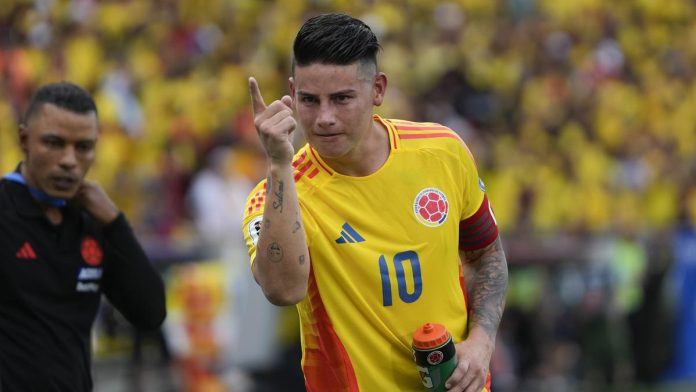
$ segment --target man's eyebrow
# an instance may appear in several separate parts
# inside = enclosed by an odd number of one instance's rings
[[[44,134],[40,135],[40,139],[43,140],[58,140],[65,141],[66,139],[62,136],[58,134],[49,132]],[[96,144],[98,138],[94,137],[87,137],[89,138],[84,138],[77,140],[73,141],[76,143],[87,143]]]
[[[62,136],[61,136],[56,133],[50,131],[40,135],[40,138],[44,139],[49,138],[62,139]]]
[[[343,95],[347,95],[355,93],[356,90],[354,89],[344,89],[346,90],[342,90],[329,94],[332,96]]]
[[[344,89],[346,90],[341,90],[334,92],[330,93],[329,96],[346,95],[355,93],[356,89]],[[318,94],[311,93],[303,91],[297,91],[298,96],[299,95],[308,96],[317,96]]]

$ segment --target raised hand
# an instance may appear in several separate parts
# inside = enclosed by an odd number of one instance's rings
[[[84,179],[75,197],[82,206],[94,219],[103,224],[107,224],[115,220],[119,213],[118,208],[101,187],[96,182]]]
[[[262,144],[271,163],[291,163],[294,153],[294,148],[292,142],[292,134],[296,128],[297,124],[293,116],[292,103],[292,98],[287,95],[283,96],[280,100],[273,101],[270,105],[266,106],[255,78],[249,77],[249,88],[254,116],[254,124]]]

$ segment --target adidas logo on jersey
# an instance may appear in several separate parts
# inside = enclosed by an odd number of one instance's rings
[[[339,244],[350,243],[356,243],[363,242],[366,240],[359,234],[346,222],[342,226],[341,236],[334,241]]]
[[[38,259],[33,249],[29,243],[25,241],[21,248],[17,251],[16,256],[19,259],[30,259],[34,260]]]

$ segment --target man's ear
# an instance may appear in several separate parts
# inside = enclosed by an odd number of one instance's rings
[[[293,99],[293,103],[294,103],[295,97],[295,90],[294,79],[293,77],[289,77],[288,80],[288,87],[290,94],[291,98]]]
[[[386,91],[387,85],[387,77],[383,72],[379,72],[375,77],[373,85],[373,104],[376,106],[380,106],[384,99]]]

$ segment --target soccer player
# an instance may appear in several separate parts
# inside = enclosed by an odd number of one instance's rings
[[[380,44],[366,23],[343,14],[325,14],[307,20],[295,37],[289,94],[266,106],[255,78],[248,79],[256,128],[267,155],[267,177],[250,194],[243,224],[254,276],[269,300],[276,305],[297,304],[301,324],[303,351],[302,365],[308,391],[417,391],[424,390],[411,351],[412,333],[425,322],[443,323],[455,338],[458,364],[445,386],[451,391],[477,392],[489,388],[488,369],[503,308],[507,284],[507,266],[493,215],[471,154],[457,134],[440,124],[387,119],[372,113],[384,100],[388,77],[377,69],[376,55]],[[291,140],[299,124],[308,142],[295,154]],[[465,287],[464,270],[472,270],[471,287]]]
[[[97,109],[93,100],[82,88],[67,82],[46,84],[33,94],[20,126],[19,142],[25,157],[14,172],[8,173],[0,181],[0,391],[64,391],[79,392],[92,390],[90,330],[98,309],[102,292],[132,324],[142,328],[157,328],[165,318],[164,285],[158,273],[153,269],[124,216],[97,183],[84,179],[95,158],[95,149],[99,133]]]

